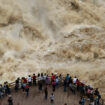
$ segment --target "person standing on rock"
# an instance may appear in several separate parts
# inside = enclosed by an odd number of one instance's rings
[[[8,105],[13,105],[13,100],[11,95],[9,95],[8,101]]]
[[[55,79],[55,76],[52,72],[51,80],[51,84]]]
[[[25,87],[26,95],[27,96],[29,96],[29,85],[27,83]]]
[[[9,85],[10,86],[8,82],[6,82],[6,88],[5,92],[6,90],[6,95],[9,95],[11,93],[10,89]]]
[[[46,101],[48,97],[48,90],[46,86],[44,90],[45,97]]]
[[[34,73],[32,77],[33,79],[33,85],[36,86],[36,75]]]
[[[51,104],[55,103],[54,102],[54,95],[55,94],[51,93],[50,100]]]
[[[66,78],[64,81],[64,92],[66,92],[67,85]]]
[[[38,86],[39,92],[42,91],[42,77],[39,73],[38,75]]]
[[[32,79],[30,75],[29,75],[27,79],[28,81],[29,86],[33,85],[32,84]]]
[[[56,82],[56,86],[58,89],[59,84],[59,80],[57,76],[55,80]]]
[[[84,105],[85,103],[85,98],[83,97],[82,96],[79,102],[80,105]]]
[[[19,77],[15,82],[15,91],[17,92],[19,89]]]
[[[52,82],[52,90],[54,93],[56,86],[56,81],[54,79]]]

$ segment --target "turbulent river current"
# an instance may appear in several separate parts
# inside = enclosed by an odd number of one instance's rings
[[[18,77],[26,76],[29,74],[41,72],[46,72],[48,73],[55,72],[64,74],[69,73],[74,76],[76,75],[79,79],[83,80],[86,83],[91,85],[91,86],[100,88],[101,94],[105,100],[105,1],[103,0],[0,0],[0,79],[2,83],[7,80],[11,82]]]

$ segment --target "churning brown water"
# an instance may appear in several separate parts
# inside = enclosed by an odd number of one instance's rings
[[[39,72],[49,72],[47,73],[56,72],[64,74],[69,73],[78,76],[82,80],[91,85],[99,88],[104,98],[105,98],[105,4],[104,0],[47,0],[0,0],[0,79],[2,82],[7,80],[12,82],[16,77],[25,76],[34,72],[38,73]]]

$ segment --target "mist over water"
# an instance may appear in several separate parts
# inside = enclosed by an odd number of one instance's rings
[[[12,0],[0,0],[0,59],[0,76],[1,82],[7,81],[12,81],[19,77],[26,76],[33,73],[44,72],[50,73],[52,72],[56,72],[64,74],[69,73],[74,76],[76,75],[79,79],[84,80],[88,84],[93,85],[91,86],[100,88],[102,95],[105,99],[105,40],[105,8],[104,4],[105,4],[104,0],[90,0],[92,1],[84,0],[20,0],[16,1]]]

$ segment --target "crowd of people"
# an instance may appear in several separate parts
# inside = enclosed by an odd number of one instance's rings
[[[49,99],[48,98],[48,88],[47,88],[50,84],[52,87],[52,92],[50,96],[50,99],[51,105],[54,105],[54,93],[56,90],[58,88],[62,86],[64,87],[64,92],[68,92],[69,94],[70,90],[74,95],[78,93],[76,92],[79,92],[81,96],[79,103],[80,105],[84,105],[87,99],[88,99],[90,103],[88,104],[91,105],[99,105],[100,103],[101,96],[98,89],[99,88],[93,89],[91,86],[87,85],[83,82],[82,82],[76,77],[72,78],[68,73],[64,78],[61,74],[59,75],[58,76],[56,72],[55,74],[52,73],[50,77],[48,74],[44,73],[45,74],[41,73],[40,75],[40,73],[37,75],[33,74],[32,76],[30,75],[26,78],[27,77],[17,78],[17,80],[15,82],[15,86],[14,88],[17,93],[19,89],[21,89],[26,93],[26,97],[30,96],[29,95],[29,91],[31,86],[35,86],[38,85],[38,88],[39,92],[43,90],[44,90],[45,97],[44,95],[45,100]],[[11,91],[10,84],[7,82],[6,82],[2,85],[0,85],[0,98],[3,98],[5,94],[9,96],[8,100],[8,104],[11,105],[13,105],[13,100],[11,95]],[[63,104],[66,105],[67,105],[67,103]]]

